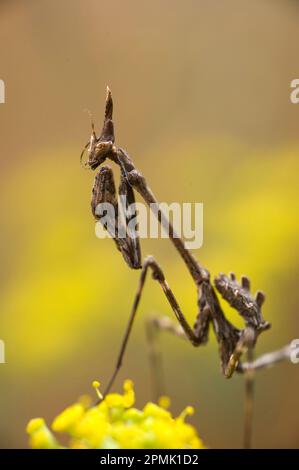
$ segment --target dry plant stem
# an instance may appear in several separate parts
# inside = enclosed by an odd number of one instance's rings
[[[254,370],[249,368],[245,373],[244,381],[245,383],[245,399],[244,422],[244,432],[243,436],[244,440],[244,449],[251,449],[252,434],[253,426],[253,417],[254,395]],[[253,342],[248,348],[247,355],[249,365],[253,360]]]
[[[287,361],[291,361],[291,357],[292,349],[291,345],[287,345],[281,349],[263,355],[251,362],[243,362],[240,366],[240,372],[245,372],[249,370],[253,370],[256,371],[264,368],[268,368],[280,362]]]
[[[187,338],[181,325],[171,319],[167,316],[149,316],[146,321],[146,337],[148,346],[149,362],[152,388],[153,392],[153,400],[157,402],[161,396],[167,394],[167,391],[165,385],[163,362],[161,351],[160,353],[158,337],[161,332],[165,331],[170,333],[187,341]]]
[[[253,359],[253,347],[248,348],[247,356],[248,362],[242,364],[241,367],[244,372],[245,388],[245,399],[244,422],[244,449],[250,449],[252,445],[253,423],[254,392],[254,376],[256,371],[263,368],[271,367],[276,363],[286,360],[290,360],[290,356],[292,350],[290,344],[280,350],[268,353],[260,357],[255,361]]]
[[[146,327],[146,338],[148,346],[148,355],[150,371],[151,387],[154,402],[158,402],[160,396],[162,396],[165,392],[165,384],[163,370],[163,362],[161,353],[158,347],[158,339],[159,331],[156,327],[154,323],[154,319],[148,318],[145,323]]]

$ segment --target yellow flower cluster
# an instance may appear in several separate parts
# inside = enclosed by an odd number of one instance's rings
[[[94,448],[109,449],[120,448],[124,449],[135,448],[205,448],[194,427],[189,424],[185,423],[186,416],[193,414],[193,407],[187,407],[177,418],[173,418],[170,412],[166,409],[169,404],[169,399],[165,397],[159,401],[159,405],[150,402],[141,410],[134,407],[135,395],[132,381],[128,380],[123,384],[124,394],[110,393],[95,406],[90,406],[90,400],[83,398],[73,405],[67,408],[54,419],[50,430],[42,418],[31,419],[26,430],[30,437],[29,443],[31,447],[36,449],[47,448],[63,448],[52,432],[59,433],[66,433],[69,437],[68,448]],[[95,381],[93,385],[100,399],[102,398],[99,389],[99,383]]]

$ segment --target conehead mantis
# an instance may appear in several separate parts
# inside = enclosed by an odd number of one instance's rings
[[[153,342],[155,331],[164,330],[188,340],[195,348],[208,342],[210,325],[217,339],[222,373],[227,378],[231,378],[235,371],[245,375],[246,389],[244,446],[250,448],[252,420],[253,388],[253,375],[255,370],[262,369],[284,360],[290,360],[292,349],[290,344],[279,350],[264,355],[253,361],[253,350],[259,336],[272,325],[263,318],[262,309],[265,299],[264,295],[260,290],[252,296],[249,278],[243,275],[239,283],[233,273],[217,275],[212,283],[209,271],[198,262],[190,250],[186,249],[184,240],[177,236],[171,223],[162,211],[158,211],[158,219],[162,226],[167,226],[170,240],[183,260],[193,280],[197,293],[198,312],[193,326],[190,325],[182,311],[158,263],[151,255],[142,260],[138,233],[131,234],[125,229],[125,236],[120,237],[118,230],[114,234],[114,241],[124,260],[131,269],[141,269],[139,283],[115,367],[107,386],[104,395],[109,392],[121,367],[142,294],[148,271],[152,272],[153,279],[158,282],[174,314],[176,322],[167,317],[152,318],[148,327],[148,339]],[[84,165],[93,170],[100,169],[95,178],[92,194],[91,206],[94,217],[98,219],[97,208],[98,204],[110,202],[117,213],[125,208],[120,207],[111,167],[103,165],[108,159],[117,164],[120,170],[120,185],[118,194],[124,194],[129,204],[135,202],[135,192],[139,193],[148,206],[159,203],[143,176],[125,150],[115,145],[114,127],[112,118],[113,106],[111,91],[107,87],[107,93],[103,128],[99,137],[96,134],[93,123],[91,136],[81,155],[81,160],[87,150],[88,158]],[[235,326],[225,317],[216,292],[233,308],[237,311],[244,321],[244,326],[241,330]],[[152,347],[152,363],[157,364],[156,350]],[[241,362],[245,352],[248,356],[247,362]],[[106,220],[104,228],[109,231],[110,223]],[[157,396],[160,392],[159,385],[156,384]]]

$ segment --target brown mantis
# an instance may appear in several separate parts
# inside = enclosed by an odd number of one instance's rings
[[[152,270],[152,276],[160,285],[172,309],[178,323],[173,322],[169,317],[155,318],[151,320],[148,331],[148,337],[152,340],[154,331],[159,329],[166,330],[188,340],[193,346],[197,347],[208,342],[209,329],[211,324],[218,343],[222,373],[227,378],[231,378],[235,371],[246,374],[246,405],[244,447],[250,447],[253,388],[253,374],[255,370],[270,366],[280,361],[290,359],[292,350],[291,344],[277,351],[264,355],[253,361],[253,349],[260,334],[270,328],[270,324],[262,318],[262,307],[265,300],[264,294],[259,290],[253,298],[250,292],[250,280],[243,275],[240,284],[232,273],[228,276],[221,274],[214,279],[214,285],[212,284],[208,270],[202,266],[185,246],[184,242],[176,233],[171,223],[162,211],[158,211],[158,219],[162,226],[168,226],[169,237],[184,261],[196,287],[198,302],[198,313],[193,327],[189,324],[165,278],[163,271],[155,259],[149,255],[142,263],[138,233],[128,233],[126,228],[120,227],[126,233],[120,238],[118,229],[113,235],[114,241],[129,267],[133,269],[141,269],[139,284],[115,368],[104,394],[110,390],[121,366],[145,283],[148,270]],[[111,92],[107,87],[107,92],[104,123],[101,135],[97,137],[92,123],[92,135],[81,155],[81,161],[85,151],[88,150],[88,159],[85,165],[94,170],[110,159],[120,167],[120,185],[118,193],[125,196],[128,204],[135,203],[134,191],[137,191],[148,205],[158,202],[143,176],[137,169],[126,151],[115,145],[114,128],[112,119],[113,105]],[[97,206],[102,203],[111,203],[117,215],[120,210],[112,169],[104,164],[96,175],[92,193],[92,214],[98,219]],[[216,294],[216,290],[243,318],[245,325],[243,329],[239,329],[226,319]],[[241,357],[246,351],[248,355],[248,362],[241,362]],[[111,232],[109,217],[103,227]],[[155,363],[155,352],[153,347],[153,363]],[[127,219],[136,214],[128,214]]]

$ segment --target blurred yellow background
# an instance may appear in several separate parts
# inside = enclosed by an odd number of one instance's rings
[[[94,233],[94,223],[90,210],[90,194],[94,175],[80,167],[79,155],[90,134],[90,119],[86,109],[91,110],[99,130],[102,124],[106,84],[113,90],[117,144],[127,149],[160,201],[204,202],[204,245],[195,255],[213,273],[234,271],[237,275],[246,274],[251,278],[254,290],[261,289],[268,295],[263,314],[272,324],[272,329],[261,336],[256,353],[279,348],[293,338],[299,338],[298,237],[299,106],[290,103],[290,81],[298,77],[299,7],[296,1],[236,0],[217,1],[203,0],[104,1],[100,0],[0,0],[0,77],[6,84],[6,104],[0,105],[1,153],[1,282],[0,338],[6,343],[6,365],[0,365],[0,447],[26,447],[25,425],[32,416],[44,416],[50,422],[57,413],[83,393],[90,392],[90,382],[96,378],[106,383],[113,368],[140,274],[128,269],[111,240],[98,240]],[[166,334],[161,339],[167,384],[174,412],[191,403],[197,411],[193,421],[205,443],[211,447],[238,447],[242,445],[243,395],[242,376],[227,381],[221,376],[216,342],[211,332],[211,342],[199,350]],[[298,404],[299,368],[287,363],[257,375],[253,444],[257,447],[299,447]],[[128,376],[135,381],[139,407],[151,398],[144,325],[145,316],[151,312],[173,315],[158,285],[148,281],[124,365],[115,388]],[[168,240],[147,240],[142,243],[143,256],[151,253],[158,259],[183,309],[192,324],[196,314],[196,294],[191,278]],[[239,326],[243,325],[236,314],[225,307],[227,316]]]

